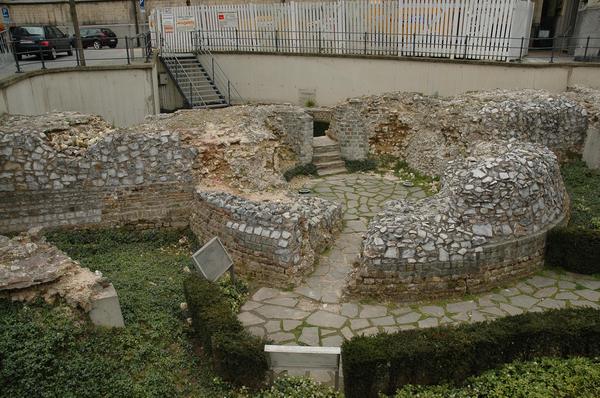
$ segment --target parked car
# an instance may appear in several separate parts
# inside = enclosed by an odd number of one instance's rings
[[[107,28],[87,28],[80,31],[82,43],[83,48],[92,47],[99,49],[105,46],[112,48],[116,47],[118,43],[118,39],[113,31]]]
[[[23,55],[41,55],[49,59],[55,59],[58,52],[66,52],[68,56],[73,54],[73,50],[71,40],[68,36],[55,26],[47,25],[39,25],[35,26],[18,26],[9,28],[12,39],[15,43],[16,57],[21,60]]]

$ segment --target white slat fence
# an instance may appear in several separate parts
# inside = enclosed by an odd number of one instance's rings
[[[193,51],[196,44],[212,51],[271,52],[323,54],[339,54],[436,57],[505,61],[517,59],[526,55],[533,12],[533,2],[526,0],[339,0],[327,2],[295,2],[272,4],[205,5],[182,7],[156,8],[149,17],[154,45],[167,48],[171,51],[184,53]]]

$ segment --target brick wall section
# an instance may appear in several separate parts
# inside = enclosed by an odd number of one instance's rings
[[[43,133],[8,133],[0,138],[0,232],[18,232],[35,226],[54,227],[69,225],[86,226],[112,226],[133,224],[139,227],[187,226],[189,211],[189,203],[192,198],[192,181],[191,166],[196,150],[182,147],[178,134],[169,132],[140,134],[128,132],[106,134],[78,155],[67,155],[51,146]]]
[[[333,241],[334,235],[341,229],[341,208],[338,204],[319,198],[299,198],[292,203],[270,202],[255,202],[222,192],[196,191],[190,221],[191,229],[203,244],[215,236],[219,237],[234,260],[236,271],[270,285],[282,287],[288,287],[299,282],[302,276],[312,272],[317,254],[325,249]]]
[[[455,262],[451,261],[422,264],[407,264],[399,269],[383,269],[362,264],[356,266],[346,292],[353,296],[362,296],[392,298],[402,301],[426,300],[471,294],[487,291],[511,281],[530,275],[542,268],[544,263],[545,241],[547,232],[555,225],[564,224],[565,217],[558,222],[544,230],[530,236],[490,245],[483,246],[481,252],[471,254],[460,261]]]
[[[283,132],[283,142],[291,147],[294,152],[298,157],[300,164],[307,164],[312,162],[313,152],[313,118],[301,108],[284,106],[274,108],[275,122],[278,125],[277,130]]]
[[[369,151],[368,130],[364,122],[366,118],[361,114],[362,106],[362,102],[358,99],[350,99],[346,103],[336,106],[333,111],[333,116],[328,135],[339,141],[341,156],[347,160],[362,160],[367,158]]]

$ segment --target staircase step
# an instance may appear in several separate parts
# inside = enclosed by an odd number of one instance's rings
[[[318,154],[314,154],[313,152],[313,163],[322,163],[334,161],[341,161],[341,156],[339,151],[335,151],[331,152]]]
[[[338,145],[334,145],[330,146],[313,146],[313,154],[318,155],[323,155],[327,154],[338,153],[340,152],[339,147]]]
[[[324,169],[318,170],[318,175],[321,176],[325,176],[337,174],[347,173],[347,169],[344,167],[338,167],[340,168],[336,168]]]
[[[337,161],[332,161],[319,163],[315,163],[313,160],[313,163],[319,171],[320,170],[322,169],[337,168],[341,167],[345,168],[345,162],[342,160],[335,160]]]

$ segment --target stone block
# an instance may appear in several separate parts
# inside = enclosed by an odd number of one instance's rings
[[[117,293],[113,285],[111,284],[92,298],[92,308],[89,314],[90,319],[95,325],[112,328],[113,327],[123,327],[125,326]]]

